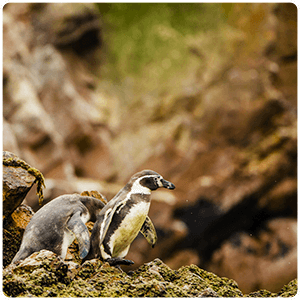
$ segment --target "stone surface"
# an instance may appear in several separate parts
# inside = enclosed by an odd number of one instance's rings
[[[95,259],[86,262],[82,265],[64,262],[51,251],[42,250],[33,254],[17,265],[12,264],[5,268],[3,272],[3,291],[7,296],[18,297],[27,297],[31,296],[48,297],[242,297],[243,295],[235,281],[224,277],[220,278],[212,273],[203,270],[194,265],[183,267],[178,270],[172,270],[160,260],[156,259],[143,265],[135,271],[127,274],[114,267]],[[294,281],[282,289],[280,293],[271,293],[267,291],[259,291],[248,296],[291,296],[296,294],[298,282]]]
[[[13,213],[4,220],[3,225],[3,248],[2,252],[3,256],[3,265],[4,267],[10,264],[15,255],[20,247],[24,231],[34,213],[30,207],[26,205],[21,204]]]
[[[98,12],[93,4],[72,5],[66,4],[49,5],[28,4],[20,5],[9,5],[5,8],[6,14],[4,23],[5,47],[4,119],[15,135],[20,155],[28,162],[39,167],[45,175],[58,176],[64,178],[74,178],[76,174],[85,175],[87,171],[91,177],[103,179],[112,175],[108,148],[109,133],[106,127],[104,115],[97,107],[96,96],[93,90],[94,80],[81,56],[87,54],[87,58],[92,60],[91,64],[94,65],[93,54],[99,47],[98,43],[90,44],[85,41],[93,36],[97,40],[100,36],[100,23]],[[4,150],[11,150],[11,141],[5,138]],[[14,23],[21,19],[29,22],[20,21],[20,27],[16,26],[10,27],[10,23]],[[15,40],[23,40],[17,46]],[[18,54],[19,60],[13,58]],[[56,24],[55,28],[51,25]]]
[[[297,248],[296,244],[297,238],[297,224],[295,220],[291,219],[276,219],[267,223],[264,231],[260,231],[258,235],[249,235],[244,232],[237,234],[221,245],[220,249],[214,252],[208,269],[222,276],[226,275],[238,281],[240,287],[245,293],[264,288],[273,291],[279,291],[282,287],[280,282],[284,279],[287,283],[294,278],[297,271]]]
[[[28,171],[31,167],[22,160],[12,153],[5,151],[3,153],[3,210],[3,215],[6,217],[10,215],[22,202],[33,185],[37,179],[33,174]],[[28,168],[24,168],[25,164]]]

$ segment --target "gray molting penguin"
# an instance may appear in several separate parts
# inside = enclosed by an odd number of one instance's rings
[[[49,202],[34,214],[25,230],[20,248],[13,260],[12,263],[22,260],[29,256],[34,252],[44,249],[52,251],[64,259],[66,255],[68,247],[76,238],[79,244],[80,258],[84,258],[88,254],[90,246],[90,239],[89,232],[85,224],[86,222],[91,221],[95,222],[99,213],[105,205],[102,201],[96,198],[87,196],[82,196],[78,194],[66,194],[58,197]]]
[[[136,237],[140,231],[151,245],[154,246],[157,239],[155,229],[148,215],[150,204],[150,196],[152,191],[162,187],[169,189],[175,189],[174,184],[165,180],[160,174],[150,170],[144,170],[133,175],[127,184],[117,194],[113,199],[111,199],[100,213],[93,228],[91,236],[91,245],[89,253],[84,260],[99,258],[110,263],[110,265],[129,265],[134,263],[132,261],[124,259],[128,252],[130,245]]]

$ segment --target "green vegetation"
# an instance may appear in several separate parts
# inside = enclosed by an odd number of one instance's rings
[[[166,89],[171,86],[176,86],[189,72],[196,58],[199,62],[199,57],[192,55],[187,40],[193,36],[216,29],[226,21],[225,11],[221,4],[179,3],[100,3],[97,4],[103,20],[104,52],[105,62],[102,68],[102,78],[109,80],[123,89],[127,87],[134,88],[133,94],[127,92],[127,98],[132,99],[132,94],[136,95],[137,90],[145,92],[149,91],[164,92],[163,85]]]

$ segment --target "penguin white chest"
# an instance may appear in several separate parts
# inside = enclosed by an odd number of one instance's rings
[[[117,257],[124,256],[127,254],[130,245],[138,234],[149,212],[150,202],[142,201],[132,206],[130,210],[126,215],[120,224],[117,230],[113,234],[109,243],[112,250],[112,257]]]

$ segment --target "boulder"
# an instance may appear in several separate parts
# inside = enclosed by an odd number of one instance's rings
[[[36,183],[37,185],[37,193],[39,197],[39,203],[41,204],[43,200],[44,177],[38,170],[32,167],[11,152],[5,151],[3,153],[3,218],[4,216],[3,225],[3,265],[5,266],[9,264],[19,249],[24,231],[33,214],[32,208],[24,204],[21,204],[32,186]]]
[[[35,183],[37,183],[37,192],[40,199],[40,204],[43,200],[43,195],[42,188],[44,184],[44,180],[43,176],[37,169],[33,168],[25,162],[12,153],[5,151],[3,153],[3,213],[4,217],[9,216],[22,202],[33,185]]]

